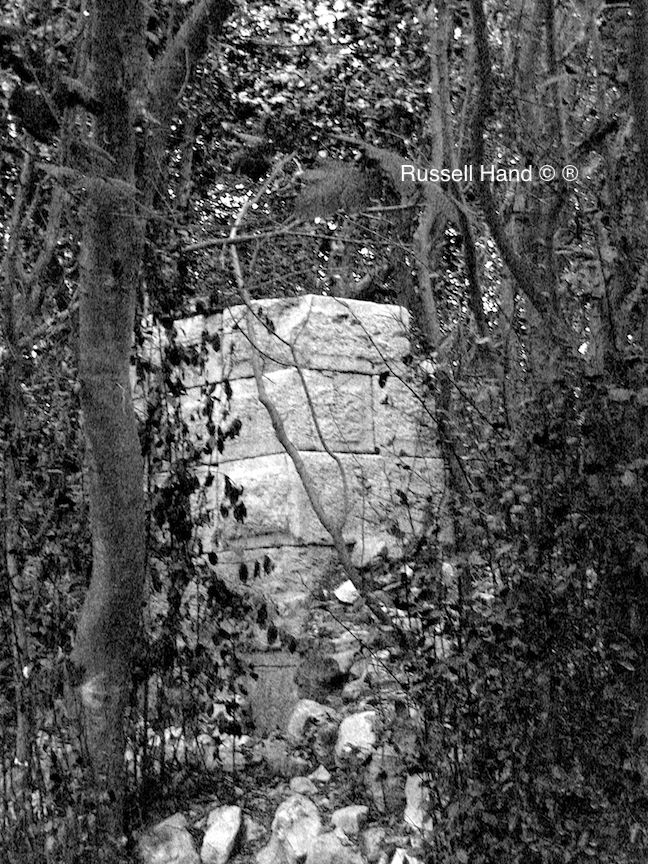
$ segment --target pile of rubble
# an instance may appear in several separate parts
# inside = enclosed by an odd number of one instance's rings
[[[385,635],[357,614],[363,608],[359,597],[347,586],[342,585],[312,609],[310,645],[296,676],[302,696],[287,717],[284,729],[260,739],[250,735],[238,740],[237,765],[247,777],[268,777],[241,806],[217,801],[190,814],[175,814],[141,835],[138,848],[144,864],[304,864],[419,864],[425,860],[425,848],[433,836],[426,778],[416,767],[419,716],[408,704],[406,681],[398,669],[398,648],[384,647]],[[258,814],[266,812],[265,826]]]

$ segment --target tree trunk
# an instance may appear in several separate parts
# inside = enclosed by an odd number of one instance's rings
[[[144,579],[144,499],[143,466],[130,391],[129,366],[144,226],[132,216],[137,202],[114,185],[113,179],[135,185],[135,108],[144,62],[144,9],[140,0],[105,0],[95,5],[91,39],[91,64],[95,93],[104,109],[96,121],[95,140],[114,160],[113,177],[89,182],[83,225],[80,292],[79,372],[87,454],[88,489],[93,551],[92,578],[78,624],[72,660],[78,670],[83,727],[97,801],[100,832],[117,839],[122,833],[124,787],[123,766],[124,742],[123,716],[129,689],[131,653],[139,621]]]
[[[82,725],[98,807],[99,836],[119,841],[123,830],[124,780],[124,712],[129,694],[132,651],[140,621],[145,572],[145,504],[142,460],[130,388],[130,357],[140,268],[146,225],[145,211],[149,213],[165,157],[169,131],[179,96],[213,35],[221,28],[231,9],[228,0],[203,0],[194,7],[151,71],[145,49],[146,6],[141,0],[103,0],[93,5],[89,61],[90,89],[101,108],[94,123],[92,149],[98,160],[83,181],[88,193],[83,219],[79,313],[79,371],[87,453],[88,492],[93,546],[92,578],[79,620],[72,659],[76,669]]]

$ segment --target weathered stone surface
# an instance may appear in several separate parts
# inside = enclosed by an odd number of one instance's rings
[[[228,507],[227,497],[224,492],[226,476],[235,487],[242,488],[241,499],[246,509],[245,522],[238,522],[228,506],[229,514],[225,519],[217,516],[215,528],[231,542],[241,538],[263,538],[263,545],[279,545],[291,539],[291,524],[294,520],[294,504],[289,498],[293,479],[286,454],[276,454],[237,461],[229,463],[219,471],[215,481],[207,490],[207,507],[213,514],[219,514],[221,503]]]
[[[338,457],[346,475],[349,493],[346,511],[340,470],[334,461],[326,453],[304,452],[301,456],[323,506],[329,517],[339,522],[346,513],[344,536],[348,542],[360,542],[362,538],[378,533],[382,537],[387,529],[398,527],[408,535],[424,522],[426,510],[440,500],[443,489],[443,471],[440,459],[403,458],[392,463],[381,456],[342,454]],[[238,487],[242,487],[241,499],[246,509],[245,522],[237,522],[231,513],[226,519],[217,518],[215,528],[230,543],[271,546],[306,544],[330,545],[331,539],[313,511],[306,492],[294,467],[286,455],[276,454],[231,462],[223,467],[222,473],[207,491],[207,508],[217,515],[224,500],[224,475]]]
[[[175,814],[148,831],[140,838],[138,846],[141,859],[144,864],[200,864],[200,858],[193,846],[193,842],[190,834],[186,827],[186,818],[181,814]]]
[[[297,360],[304,368],[369,373],[385,369],[385,358],[402,357],[409,353],[408,314],[400,307],[312,295],[302,297],[255,301],[253,307],[263,313],[253,322],[254,340],[264,355],[265,372],[280,366],[291,366]],[[250,344],[240,328],[245,328],[245,307],[234,307],[223,314],[223,356],[230,367],[230,378],[251,377]],[[270,326],[260,321],[263,316]]]
[[[356,850],[346,843],[334,832],[330,832],[317,837],[313,843],[306,859],[306,864],[362,864],[362,860],[360,855]]]
[[[274,651],[270,652],[258,652],[248,657],[253,663],[258,679],[248,678],[246,685],[248,692],[248,701],[257,734],[266,735],[278,730],[283,730],[287,713],[299,702],[299,692],[294,680],[297,661],[295,655],[285,651]]]
[[[222,806],[211,811],[208,817],[206,830],[201,847],[201,856],[202,864],[226,864],[232,852],[240,832],[242,823],[242,812],[239,806]]]
[[[359,543],[364,536],[384,535],[386,529],[392,533],[396,527],[408,535],[424,522],[428,499],[439,499],[443,486],[443,474],[440,460],[402,459],[391,462],[380,456],[341,454],[339,458],[345,471],[349,488],[349,510],[343,532],[347,542]],[[344,514],[344,501],[342,481],[337,466],[326,454],[305,453],[304,462],[312,477],[326,511],[339,521]],[[328,535],[313,512],[303,486],[295,482],[291,534],[304,542],[319,543],[330,542]]]
[[[206,397],[202,387],[191,387],[181,398],[182,417],[195,435],[205,442],[210,437],[206,425],[209,418],[226,433],[236,423],[238,434],[225,440],[223,452],[218,456],[221,463],[247,458],[252,455],[266,455],[284,452],[276,436],[266,409],[259,402],[255,379],[243,379],[235,383],[231,400],[227,404],[227,417],[222,413],[225,404],[222,385],[217,386],[212,397]],[[369,376],[305,370],[303,376],[317,421],[327,446],[335,452],[374,453],[374,441],[371,380]],[[299,450],[324,450],[323,444],[317,433],[300,376],[296,369],[280,369],[263,376],[266,390],[276,405],[290,439]]]
[[[433,401],[420,395],[420,389],[407,370],[404,369],[402,378],[392,373],[386,377],[372,377],[375,444],[381,454],[393,456],[435,457],[439,455]]]
[[[410,349],[408,338],[409,315],[402,307],[314,295],[280,298],[252,302],[256,313],[253,319],[253,339],[263,355],[264,372],[295,365],[295,360],[305,369],[370,373],[376,373],[386,368],[387,362],[407,355]],[[234,380],[252,377],[246,306],[235,306],[225,311],[222,315],[196,316],[175,322],[176,341],[186,347],[204,344],[205,374],[210,381],[219,381],[224,377]],[[184,375],[188,384],[196,379],[194,371],[189,367]],[[219,336],[219,350],[214,349],[213,335]]]
[[[370,754],[376,743],[376,733],[375,729],[376,717],[376,711],[365,711],[346,717],[340,725],[335,750],[335,755],[337,760],[341,761],[356,755],[364,757]]]
[[[302,861],[308,854],[315,839],[321,831],[321,822],[316,805],[303,795],[295,794],[281,804],[276,811],[272,825],[272,834],[269,844],[257,854],[257,864],[295,864]]]
[[[368,816],[369,808],[364,805],[349,805],[335,811],[331,817],[331,821],[334,826],[342,831],[348,836],[352,837],[358,835]]]
[[[309,699],[302,699],[294,707],[287,724],[286,731],[288,738],[295,744],[302,743],[306,728],[311,723],[321,723],[335,718],[335,713],[328,707]]]

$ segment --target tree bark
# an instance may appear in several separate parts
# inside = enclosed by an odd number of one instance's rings
[[[639,146],[639,155],[642,177],[646,193],[648,193],[648,0],[631,0],[631,4],[633,24],[631,49],[629,61],[629,78],[635,123],[636,136]]]
[[[123,719],[129,685],[131,652],[138,626],[144,579],[144,499],[143,466],[130,390],[130,355],[143,236],[143,221],[132,217],[137,202],[109,184],[112,178],[135,185],[135,114],[144,61],[144,7],[141,0],[105,0],[95,5],[92,24],[90,65],[95,93],[104,108],[95,123],[95,141],[113,158],[113,175],[97,185],[89,185],[83,223],[79,317],[79,369],[82,408],[87,452],[88,491],[93,553],[92,577],[78,624],[72,660],[77,669],[84,735],[97,799],[99,831],[106,837],[119,838],[122,832],[124,789],[123,758],[125,744]]]
[[[82,726],[97,800],[99,836],[118,841],[123,831],[124,799],[124,715],[129,691],[132,650],[139,626],[145,575],[145,507],[143,466],[130,387],[130,356],[147,213],[154,197],[179,96],[214,30],[221,27],[230,9],[229,3],[204,0],[195,6],[148,77],[145,44],[146,7],[143,0],[104,0],[93,4],[89,67],[91,90],[102,108],[94,121],[93,140],[98,153],[107,153],[90,173],[83,223],[79,311],[79,371],[87,457],[88,489],[93,549],[92,577],[79,620],[72,658],[76,670]],[[152,81],[148,95],[143,89],[147,80]]]

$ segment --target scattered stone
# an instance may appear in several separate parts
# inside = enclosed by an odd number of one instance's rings
[[[364,831],[362,837],[362,848],[368,864],[377,864],[383,854],[383,847],[386,835],[385,829],[379,826],[372,826]]]
[[[306,857],[315,839],[321,831],[321,822],[316,805],[303,795],[295,794],[281,804],[276,811],[272,824],[272,835],[269,843],[256,856],[257,864],[296,864]]]
[[[335,750],[338,732],[338,727],[337,723],[327,722],[321,725],[317,730],[313,744],[313,750],[316,757],[323,765],[333,767],[335,763]]]
[[[367,566],[379,558],[387,558],[389,550],[389,546],[393,544],[393,537],[390,541],[380,536],[368,537],[356,542],[352,551],[352,562],[356,568],[362,568]]]
[[[244,825],[245,841],[249,843],[253,843],[263,837],[265,833],[264,827],[250,816],[246,814],[244,817]]]
[[[432,829],[432,821],[429,815],[429,791],[425,784],[424,779],[420,774],[417,774],[408,776],[405,784],[405,790],[406,806],[404,816],[404,822],[409,826],[419,831],[427,831]]]
[[[358,835],[368,816],[368,807],[364,805],[350,805],[339,809],[334,812],[331,817],[331,821],[335,828],[344,832],[347,836],[352,837]]]
[[[291,755],[289,762],[289,777],[301,776],[305,776],[310,768],[310,764],[308,760],[298,755]]]
[[[157,825],[145,833],[139,840],[139,851],[143,864],[200,864],[200,857],[194,848],[191,836],[186,827],[186,818],[181,814],[175,814]]]
[[[347,580],[340,584],[333,592],[335,596],[341,603],[348,604],[353,604],[360,598],[360,594],[351,580]]]
[[[289,757],[288,746],[286,742],[282,740],[274,738],[269,738],[262,741],[262,756],[273,776],[278,777],[284,777],[289,776],[290,772],[289,767]]]
[[[339,728],[335,752],[336,760],[341,761],[356,753],[366,756],[372,751],[376,743],[375,723],[376,719],[376,711],[365,711],[345,717]]]
[[[188,749],[186,740],[181,727],[171,726],[164,729],[163,734],[163,740],[164,760],[166,765],[184,765],[187,761],[187,753]]]
[[[251,742],[251,738],[246,735],[239,736],[223,735],[218,750],[219,758],[222,764],[223,771],[232,772],[240,770],[246,766],[247,760],[241,748],[248,746]]]
[[[337,652],[332,655],[332,659],[336,662],[339,672],[346,677],[349,673],[355,661],[356,655],[356,648],[350,648],[345,650]]]
[[[324,784],[329,782],[331,778],[330,772],[321,764],[316,770],[309,775],[310,779],[316,782],[322,783]]]
[[[405,774],[401,757],[392,745],[383,745],[378,752],[374,753],[365,772],[365,783],[369,793],[377,809],[384,814],[397,815],[402,813],[406,802],[404,789],[405,783]]]
[[[349,681],[342,690],[342,698],[344,702],[351,702],[355,703],[365,696],[367,696],[371,691],[367,684],[361,679]]]
[[[213,810],[209,815],[201,849],[201,858],[202,864],[226,864],[231,854],[241,830],[242,820],[242,812],[239,806],[222,806]]]
[[[317,837],[311,847],[306,860],[306,864],[362,864],[362,859],[358,852],[344,843],[336,833],[330,832]]]
[[[372,653],[370,657],[362,657],[355,661],[351,667],[350,672],[351,679],[358,679],[364,681],[370,685],[382,685],[393,681],[393,677],[390,670],[391,666],[390,651],[384,649]]]
[[[297,703],[293,710],[287,725],[287,735],[290,740],[295,743],[301,743],[303,738],[306,727],[310,722],[322,722],[334,717],[334,712],[327,707],[313,700],[303,699]]]
[[[422,864],[422,862],[409,851],[400,848],[395,851],[393,858],[391,860],[391,864]]]
[[[357,650],[371,639],[371,631],[358,628],[354,625],[350,625],[348,630],[346,630],[340,635],[336,637],[332,640],[332,645],[334,653],[350,650],[350,649]]]
[[[311,795],[317,793],[317,788],[314,782],[307,777],[303,776],[292,777],[290,784],[290,788],[292,792],[304,795]]]
[[[196,751],[206,770],[211,771],[219,766],[218,746],[212,736],[207,733],[200,733],[196,739]]]

